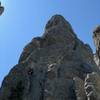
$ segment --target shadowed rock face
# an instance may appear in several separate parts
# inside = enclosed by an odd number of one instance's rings
[[[1,6],[1,1],[0,4],[0,14],[1,16],[4,10],[4,8],[5,7]]]
[[[92,51],[88,44],[85,44],[77,38],[70,24],[60,15],[55,15],[50,19],[46,25],[44,34],[40,37],[33,38],[31,42],[27,45],[25,47],[19,59],[19,61],[17,65],[13,67],[9,73],[5,78],[2,84],[0,91],[0,100],[87,100],[88,98],[86,92],[87,94],[87,92],[84,87],[86,77],[93,72],[95,72],[99,75],[98,69],[94,61]]]

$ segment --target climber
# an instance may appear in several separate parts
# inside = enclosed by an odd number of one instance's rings
[[[4,12],[4,8],[5,7],[1,6],[1,1],[0,4],[0,15]]]

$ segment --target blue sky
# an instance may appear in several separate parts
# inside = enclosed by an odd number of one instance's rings
[[[95,27],[100,24],[100,0],[8,0],[1,0],[3,6],[4,4],[5,8],[5,11],[1,17],[0,15],[0,85],[4,77],[15,64],[17,64],[18,60],[24,46],[34,37],[39,36],[43,34],[45,25],[48,20],[52,15],[59,14],[63,15],[71,24],[74,30],[78,37],[86,43],[90,44],[91,48],[95,51],[95,49],[92,38],[92,32]]]

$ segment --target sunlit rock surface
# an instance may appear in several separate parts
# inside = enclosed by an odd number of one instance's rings
[[[94,60],[94,56],[92,51],[88,44],[84,44],[81,40],[78,39],[71,26],[69,22],[64,19],[65,18],[60,15],[55,15],[50,19],[46,25],[44,34],[40,37],[33,38],[31,42],[25,46],[19,60],[18,64],[13,67],[9,73],[4,79],[4,80],[0,89],[0,100],[89,100],[88,94],[87,93],[87,89],[85,84],[90,85],[87,81],[87,75],[89,75],[93,73],[97,73],[98,77],[100,74],[99,70]],[[100,100],[100,99],[96,98],[95,100]],[[97,83],[97,87],[99,83],[100,82]],[[95,84],[94,86],[96,88],[97,88]],[[99,91],[97,94],[98,95]],[[94,99],[89,99],[92,100]]]
[[[98,72],[92,72],[94,73],[87,74],[86,78],[85,79],[85,84],[84,87],[85,85],[85,90],[88,100],[100,100],[100,74],[96,73]],[[99,69],[98,69],[100,73],[100,25],[97,27],[96,28],[93,33],[94,45],[95,43],[96,49],[96,53],[94,55],[94,61],[96,62],[97,66]]]
[[[97,65],[99,68],[100,70],[100,24],[99,27],[98,25],[94,31],[93,37],[96,48],[96,54],[94,56],[95,61]]]
[[[88,100],[100,100],[100,75],[99,75],[95,72],[91,73],[86,75],[88,76],[85,78],[85,86],[84,84],[85,88],[85,91],[88,98]]]

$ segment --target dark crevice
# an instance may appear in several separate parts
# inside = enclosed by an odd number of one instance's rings
[[[77,98],[74,86],[73,86],[69,88],[70,92],[69,99],[72,100],[77,100]]]
[[[28,71],[28,75],[31,79],[31,77],[34,73],[34,70],[31,68],[30,67]]]
[[[42,78],[41,82],[40,80],[40,85],[41,91],[40,92],[40,96],[39,100],[44,100],[45,94],[45,89],[46,77],[46,73],[43,80]]]
[[[23,95],[24,87],[22,81],[19,81],[16,87],[15,88],[11,88],[11,93],[9,97],[8,96],[8,100],[23,100]]]
[[[27,72],[29,79],[29,88],[28,93],[32,92],[31,91],[32,85],[32,80],[34,75],[34,71],[33,68],[29,68],[28,72]]]
[[[78,45],[78,42],[76,40],[73,48],[73,50],[76,50]]]
[[[61,77],[61,73],[59,72],[61,72],[61,68],[58,68],[57,71],[57,77],[60,78]]]

